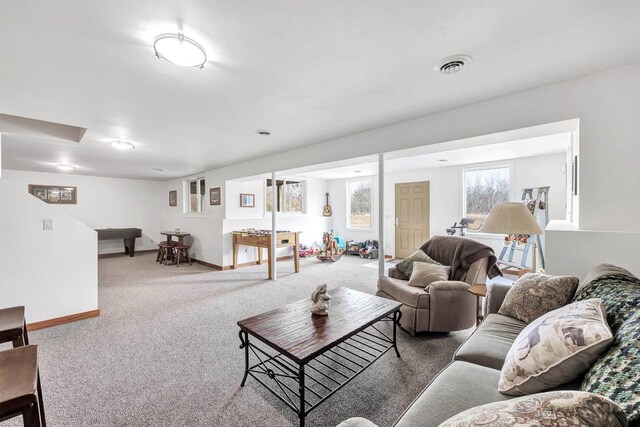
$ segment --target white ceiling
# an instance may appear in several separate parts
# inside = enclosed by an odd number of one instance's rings
[[[55,171],[54,164],[62,162],[78,165],[75,173],[153,179],[167,179],[186,175],[503,95],[633,62],[640,61],[640,2],[635,0],[603,1],[460,1],[456,0],[408,1],[272,1],[58,1],[1,0],[0,9],[0,112],[88,128],[80,144],[4,134],[2,158],[4,168]],[[151,44],[155,34],[180,29],[205,47],[210,59],[203,70],[182,68],[155,58]],[[444,76],[433,73],[433,64],[447,55],[466,53],[475,59],[470,67],[457,75]],[[134,152],[117,152],[104,141],[119,136],[135,141]],[[267,139],[252,133],[261,127],[274,131]]]
[[[385,173],[390,174],[416,170],[504,161],[518,158],[538,156],[561,153],[566,153],[569,140],[569,133],[558,134],[512,141],[499,142],[486,145],[469,145],[465,147],[402,157],[400,152],[384,162]],[[377,160],[368,158],[363,161],[356,160],[337,164],[326,164],[292,171],[282,172],[281,175],[292,175],[300,177],[310,177],[327,180],[352,178],[362,176],[377,175]]]

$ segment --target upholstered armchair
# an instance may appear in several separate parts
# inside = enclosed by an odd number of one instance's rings
[[[470,239],[464,239],[473,243],[459,240],[445,242],[466,246],[482,245],[484,250],[475,252],[477,259],[468,265],[464,262],[457,262],[456,280],[437,281],[425,288],[408,285],[408,278],[395,268],[390,268],[387,276],[379,278],[377,285],[377,295],[386,298],[402,302],[400,326],[414,336],[416,332],[448,332],[467,329],[475,325],[477,297],[467,291],[472,284],[485,283],[488,275],[501,274],[499,270],[495,270],[496,257],[492,250],[487,246]],[[442,236],[436,236],[440,239],[463,239],[458,237]],[[445,260],[431,257],[444,265],[452,265]],[[432,251],[426,250],[427,255]],[[455,253],[464,253],[462,250]]]

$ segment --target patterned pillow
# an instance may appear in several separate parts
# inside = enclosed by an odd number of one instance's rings
[[[424,262],[433,264],[440,265],[439,263],[429,257],[423,250],[418,250],[397,264],[395,268],[408,278],[410,278],[412,274],[413,266],[413,262]]]
[[[630,423],[634,425],[640,425],[640,313],[636,308],[636,312],[619,327],[614,343],[609,349],[593,366],[586,375],[581,386],[581,390],[596,393],[608,397],[622,407],[628,418]]]
[[[575,292],[579,282],[578,278],[569,276],[553,276],[535,273],[529,273],[521,276],[508,292],[497,314],[514,318],[529,323],[544,314],[568,304],[571,300]]]
[[[548,313],[537,319],[523,329],[514,342],[505,360],[498,385],[498,391],[505,394],[519,396],[547,390],[575,379],[588,370],[613,341],[613,336],[606,322],[606,314],[603,312],[599,298],[574,303]]]
[[[516,426],[527,426],[550,427],[554,426],[579,427],[593,426],[626,427],[628,423],[623,412],[615,403],[604,397],[589,393],[577,391],[555,391],[492,403],[467,410],[442,423],[439,427],[464,427],[487,426],[499,427]]]

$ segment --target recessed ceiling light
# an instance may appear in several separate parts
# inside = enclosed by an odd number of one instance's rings
[[[255,131],[257,135],[264,136],[269,136],[271,135],[271,131],[264,129],[260,129]]]
[[[57,168],[63,171],[71,171],[76,169],[76,167],[72,165],[68,164],[59,164],[58,163]]]
[[[179,66],[186,67],[196,67],[202,69],[207,60],[207,57],[203,47],[193,40],[185,36],[181,33],[166,33],[158,35],[155,39],[153,46],[157,57],[165,60]]]
[[[438,159],[439,162],[446,162],[449,160],[445,159]]]
[[[447,75],[456,73],[460,71],[467,66],[472,62],[472,58],[467,55],[455,55],[443,59],[434,65],[433,69],[437,72],[443,74]]]
[[[153,168],[153,170],[160,172],[165,172],[166,170],[162,168]]]
[[[119,139],[117,140],[113,140],[109,143],[111,147],[120,150],[131,150],[135,148],[134,144],[129,141]]]
[[[354,170],[354,173],[360,173],[363,171],[361,170]]]

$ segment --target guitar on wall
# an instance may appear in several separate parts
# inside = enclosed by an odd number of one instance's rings
[[[332,215],[332,212],[331,207],[329,204],[329,193],[326,193],[326,203],[323,210],[323,216],[328,217]]]

